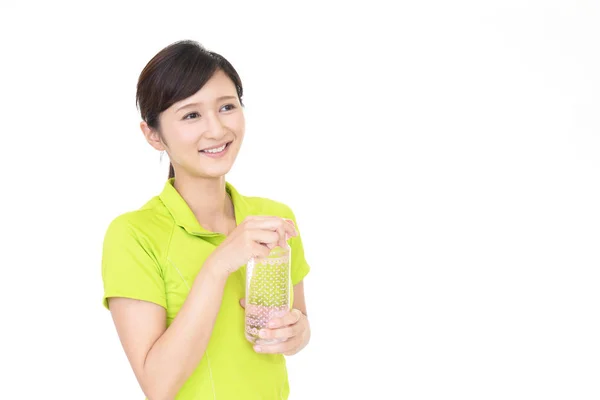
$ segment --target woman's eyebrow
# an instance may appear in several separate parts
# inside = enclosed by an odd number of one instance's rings
[[[189,103],[182,106],[176,109],[176,113],[177,112],[183,109],[195,106],[201,105],[204,103],[200,102],[195,102],[193,103]],[[226,96],[221,96],[216,99],[217,103],[218,102],[225,100],[235,99],[238,97],[231,95],[224,95]]]

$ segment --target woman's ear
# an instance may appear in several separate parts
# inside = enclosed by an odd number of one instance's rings
[[[160,137],[158,130],[152,128],[148,126],[148,124],[144,121],[140,122],[140,127],[148,143],[154,148],[159,151],[163,151],[166,150],[164,145]]]

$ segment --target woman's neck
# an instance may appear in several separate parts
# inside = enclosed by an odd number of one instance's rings
[[[186,177],[176,178],[174,184],[175,188],[186,202],[195,216],[201,226],[209,231],[227,234],[235,227],[235,216],[232,201],[226,191],[226,181],[224,176],[220,178],[211,179]]]

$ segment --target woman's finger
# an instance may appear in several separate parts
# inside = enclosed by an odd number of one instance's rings
[[[299,333],[299,329],[295,326],[289,326],[284,328],[274,329],[261,329],[259,332],[259,337],[262,339],[288,339],[295,336]]]
[[[293,310],[280,318],[275,318],[270,321],[268,325],[270,329],[276,328],[285,327],[283,326],[293,325],[297,323],[303,315],[300,310],[295,309],[291,309]]]
[[[257,229],[275,231],[279,229],[283,229],[290,237],[297,236],[296,230],[293,224],[279,217],[256,217],[253,219],[249,220],[246,222],[248,229]]]
[[[279,240],[278,244],[282,249],[286,249],[287,247],[287,238],[288,236],[286,231],[285,231],[282,226],[281,228],[277,228],[277,232],[279,236]]]
[[[262,344],[253,346],[256,352],[267,354],[273,354],[286,353],[293,352],[300,344],[300,336],[295,336],[286,341],[273,344]]]
[[[250,231],[249,232],[250,236],[251,240],[252,240],[258,243],[266,245],[270,248],[269,245],[273,245],[274,246],[278,244],[280,239],[279,240],[279,236],[276,232],[265,230],[255,229]]]

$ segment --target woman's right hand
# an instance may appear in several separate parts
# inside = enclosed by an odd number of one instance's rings
[[[283,248],[287,248],[287,238],[297,236],[297,232],[292,221],[281,217],[265,216],[249,216],[229,234],[225,240],[211,254],[206,261],[219,273],[228,275],[235,271],[248,262],[251,257],[267,257],[272,248],[279,246]]]

